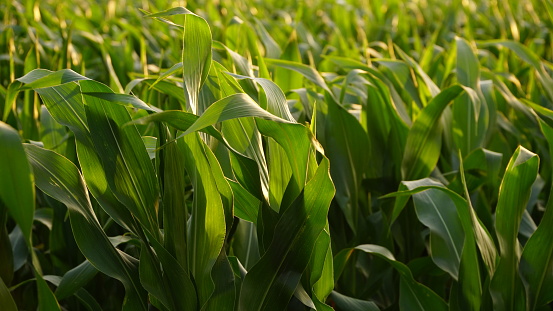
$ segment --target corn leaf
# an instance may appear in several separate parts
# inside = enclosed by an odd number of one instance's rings
[[[258,262],[247,274],[242,284],[239,306],[239,310],[280,310],[285,308],[294,293],[303,272],[308,263],[317,238],[324,228],[324,222],[334,190],[329,174],[328,160],[323,159],[315,175],[306,185],[304,190],[291,206],[284,211],[275,228],[276,235],[265,253]]]
[[[84,181],[77,168],[68,160],[52,151],[47,150],[31,145],[26,145],[25,149],[34,172],[37,187],[47,194],[68,206],[74,235],[80,250],[91,263],[100,271],[122,282],[125,287],[127,297],[123,310],[147,310],[143,296],[143,291],[138,278],[136,259],[114,248],[99,223],[92,209]]]
[[[2,278],[0,278],[0,303],[6,311],[17,311],[18,309],[12,296],[11,295],[10,291],[4,282]]]
[[[0,203],[8,210],[10,214],[19,226],[25,238],[25,241],[28,247],[32,246],[31,239],[31,235],[35,206],[35,202],[34,179],[21,142],[21,139],[16,131],[7,124],[0,122],[0,142],[2,146],[2,151],[0,157],[0,171],[4,177],[0,179]]]
[[[553,201],[550,196],[548,201],[544,215],[537,229],[527,242],[524,248],[520,264],[520,274],[526,290],[527,302],[526,306],[528,310],[533,310],[548,303],[553,300],[553,277],[550,272],[553,266],[553,245],[547,242],[553,237],[553,228],[550,224],[553,220]],[[541,119],[540,124],[542,132],[548,141],[550,150],[553,148],[553,128]]]
[[[447,304],[435,293],[425,286],[415,281],[410,269],[404,264],[396,260],[390,251],[382,246],[365,244],[355,247],[355,249],[371,254],[387,261],[400,275],[400,293],[399,302],[401,310],[420,310],[420,311],[432,309],[433,310],[447,310]]]
[[[520,146],[512,156],[502,181],[496,211],[496,230],[499,241],[500,251],[500,257],[498,265],[490,284],[490,291],[494,303],[494,307],[505,310],[517,310],[524,309],[526,301],[521,280],[518,271],[521,250],[517,237],[521,219],[530,195],[531,187],[537,177],[539,161],[539,156]]]

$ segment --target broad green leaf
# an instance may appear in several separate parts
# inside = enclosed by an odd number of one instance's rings
[[[158,186],[153,167],[141,137],[135,126],[122,126],[131,121],[128,111],[123,107],[93,96],[82,95],[86,103],[85,110],[87,119],[95,149],[101,160],[109,186],[119,201],[125,205],[144,227],[157,238],[159,234],[157,226],[158,192]],[[110,89],[100,83],[89,81],[83,81],[80,85],[82,92],[103,92],[110,93]]]
[[[164,122],[169,125],[181,131],[186,131],[197,121],[199,117],[193,114],[187,112],[179,111],[165,111],[163,112],[155,113],[144,117],[133,120],[128,124],[147,124],[151,122]],[[198,130],[210,135],[222,142],[226,141],[222,137],[221,133],[211,126],[207,126],[200,130]]]
[[[6,123],[0,122],[0,145],[3,149],[0,153],[0,171],[3,178],[0,178],[0,204],[4,205],[21,229],[28,247],[32,246],[31,239],[31,235],[35,205],[35,199],[34,178],[22,144],[21,139],[16,131]]]
[[[478,85],[479,75],[479,65],[478,60],[475,55],[473,50],[468,41],[464,39],[458,37],[455,38],[456,44],[456,55],[457,59],[456,68],[457,79],[459,83],[466,86],[471,88],[476,89]]]
[[[2,279],[4,283],[10,285],[13,279],[15,270],[14,267],[14,253],[6,225],[9,217],[8,212],[5,206],[0,201],[0,262],[3,264],[0,264],[0,279]],[[25,249],[25,253],[24,257],[26,260],[27,249]]]
[[[161,267],[159,261],[153,253],[148,245],[141,241],[141,247],[139,261],[139,275],[142,286],[148,291],[150,302],[153,305],[157,308],[163,310],[171,310],[176,309],[175,302],[171,296],[171,292],[168,290],[169,286],[167,279],[163,277]]]
[[[211,50],[212,40],[210,27],[204,19],[194,14],[186,14],[184,26],[184,46],[182,56],[183,70],[186,95],[188,95],[188,103],[192,112],[196,114],[205,110],[206,107],[199,107],[198,96],[200,89],[204,83],[208,75],[212,60]]]
[[[165,11],[153,14],[145,15],[145,17],[159,17],[182,14],[185,14],[185,18],[183,35],[184,45],[182,55],[182,64],[185,88],[185,93],[187,96],[187,103],[188,107],[192,113],[198,114],[207,107],[199,107],[199,102],[198,98],[200,89],[208,76],[212,60],[212,54],[211,50],[212,40],[211,30],[207,22],[201,17],[182,7],[176,7]]]
[[[261,181],[259,177],[259,169],[257,163],[251,159],[243,156],[241,156],[234,152],[230,152],[229,155],[232,168],[233,174],[237,182],[246,190],[253,196],[259,200],[263,198],[262,191]]]
[[[290,122],[275,116],[263,109],[246,94],[235,94],[224,98],[212,104],[198,119],[194,124],[182,134],[185,135],[202,129],[213,124],[227,120],[238,118],[253,116],[279,122],[290,123]]]
[[[265,47],[266,51],[266,56],[272,58],[279,58],[282,52],[280,47],[275,41],[265,27],[262,22],[255,18],[255,28],[258,32],[259,36]]]
[[[424,106],[423,105],[411,76],[411,71],[408,65],[402,61],[383,59],[375,59],[374,61],[389,69],[392,73],[393,77],[395,80],[400,90],[405,89],[410,96],[412,101],[416,103],[420,107]]]
[[[291,90],[301,88],[303,85],[303,80],[302,75],[297,72],[287,70],[284,68],[275,68],[274,79],[275,83],[282,88],[285,93]],[[297,32],[293,31],[289,38],[288,42],[279,58],[285,60],[297,62],[302,62],[302,58],[298,41]]]
[[[69,139],[68,131],[65,127],[54,120],[46,107],[47,106],[42,106],[40,117],[41,132],[40,136],[45,148],[55,151],[61,154],[65,154],[67,157],[70,151],[69,149],[71,145]]]
[[[457,210],[455,204],[448,198],[447,194],[435,189],[430,189],[413,195],[415,210],[420,221],[426,226],[430,228],[430,253],[433,260],[438,266],[447,272],[456,280],[458,280],[459,269],[465,236],[460,219],[457,214]],[[434,182],[429,179],[424,179],[417,181],[410,181],[402,182],[402,186],[409,190],[412,190],[422,186],[438,186],[442,184]]]
[[[266,58],[265,61],[266,63],[284,68],[295,71],[299,73],[319,87],[328,92],[332,94],[331,90],[330,90],[325,81],[317,70],[309,66],[305,65],[301,63],[284,60]]]
[[[500,249],[500,257],[498,265],[490,284],[490,290],[495,308],[506,310],[520,310],[525,308],[525,297],[521,280],[518,271],[521,250],[517,237],[521,219],[530,195],[531,188],[537,176],[539,164],[539,159],[537,155],[520,146],[512,156],[502,181],[496,211],[496,228]]]
[[[553,266],[553,245],[549,242],[553,237],[553,226],[550,225],[553,223],[553,201],[550,196],[547,203],[545,213],[537,229],[527,242],[522,253],[520,265],[520,274],[526,290],[527,304],[527,310],[533,310],[546,304],[553,300],[553,276],[550,272]],[[541,130],[548,142],[550,151],[553,150],[553,128],[545,122],[540,119],[540,124]]]
[[[396,45],[395,46],[397,51],[400,57],[408,63],[414,70],[423,80],[425,85],[428,89],[432,97],[436,96],[440,93],[440,89],[417,62],[410,57],[402,50]]]
[[[109,189],[108,182],[99,157],[95,150],[89,130],[87,122],[83,99],[80,87],[77,83],[67,83],[62,85],[46,88],[41,88],[35,90],[41,97],[49,112],[57,122],[68,127],[74,133],[76,140],[77,153],[82,171],[88,187],[91,193],[100,204],[105,211],[118,223],[125,228],[134,229],[134,221],[129,212],[122,203],[120,203]],[[52,73],[48,71],[36,70],[28,74],[25,81],[32,82],[30,78],[32,74],[36,76],[35,72],[40,74],[41,77]]]
[[[309,275],[309,283],[312,288],[312,294],[313,301],[317,309],[328,310],[332,310],[329,306],[324,303],[329,295],[331,294],[334,287],[334,269],[331,243],[330,228],[329,228],[328,219],[325,228],[318,238],[308,267]]]
[[[374,302],[362,300],[346,296],[339,293],[333,290],[329,297],[335,302],[337,307],[338,307],[342,310],[359,311],[378,311],[380,310]]]
[[[123,310],[147,310],[142,288],[138,279],[136,259],[120,251],[113,246],[100,225],[93,211],[85,184],[76,166],[68,160],[52,151],[46,150],[33,145],[26,145],[25,149],[35,175],[37,187],[45,193],[66,205],[69,211],[74,236],[80,250],[91,263],[100,271],[122,282],[126,290],[126,298]]]
[[[149,87],[152,88],[160,81],[168,77],[169,76],[182,71],[183,63],[181,62],[179,62],[177,63],[167,70],[157,78],[155,82]]]
[[[307,184],[304,190],[291,206],[284,211],[275,228],[276,235],[265,253],[256,265],[249,271],[244,280],[242,286],[239,305],[239,310],[281,310],[287,306],[288,302],[294,293],[303,272],[308,263],[317,238],[324,228],[325,221],[331,199],[334,193],[334,189],[329,174],[328,161],[324,157],[315,175]]]
[[[311,138],[312,134],[310,133],[309,129],[304,126],[299,124],[274,122],[261,119],[256,119],[256,123],[261,134],[272,138],[283,148],[290,165],[292,173],[292,183],[288,186],[289,188],[283,197],[287,199],[288,204],[293,201],[303,188],[308,177],[306,173],[308,166],[309,153],[312,147]],[[282,158],[274,160],[284,161]],[[286,204],[282,207],[287,207]]]
[[[150,234],[146,233],[152,248],[143,243],[143,247],[141,251],[140,264],[141,280],[147,290],[161,300],[169,309],[181,310],[187,308],[196,309],[198,296],[189,274],[173,256],[158,242],[150,235]]]
[[[215,290],[206,304],[201,309],[207,311],[212,310],[214,311],[227,309],[232,310],[230,306],[234,306],[236,302],[238,294],[235,285],[235,276],[232,267],[224,250],[222,250],[212,270],[212,278],[215,284]]]
[[[11,295],[10,291],[4,282],[2,278],[0,278],[0,303],[3,307],[5,311],[17,311],[18,309],[12,296]]]
[[[287,101],[285,95],[279,86],[273,82],[267,79],[261,78],[256,78],[228,73],[230,75],[238,79],[250,79],[255,82],[259,84],[263,89],[267,98],[267,105],[266,110],[272,114],[276,116],[291,122],[295,122],[296,121],[291,114],[288,108]]]
[[[54,295],[41,275],[35,270],[35,276],[37,284],[38,300],[38,306],[37,311],[50,311],[61,310],[60,306]]]
[[[361,126],[353,116],[335,102],[331,96],[325,96],[326,106],[326,112],[323,116],[322,120],[324,125],[324,140],[320,141],[326,151],[326,155],[333,164],[331,167],[331,174],[336,187],[336,199],[342,210],[351,229],[355,232],[357,231],[357,221],[359,217],[359,194],[364,173],[367,169],[368,163],[365,155],[372,152],[368,136]]]
[[[48,70],[42,69],[37,69],[30,72],[17,80],[25,84],[25,89],[29,89],[46,88],[55,86],[71,82],[86,80],[89,80],[89,78],[83,76],[69,69],[65,69],[54,72]]]
[[[189,215],[188,209],[186,204],[189,194],[184,191],[187,184],[185,174],[184,156],[180,151],[179,144],[185,143],[181,140],[177,140],[166,145],[163,153],[164,157],[163,192],[163,213],[164,235],[164,247],[176,260],[183,268],[188,269],[187,256],[187,223]]]
[[[120,104],[126,107],[133,108],[141,109],[154,112],[161,112],[160,108],[152,107],[148,105],[138,98],[134,96],[125,94],[117,94],[109,92],[83,92],[83,95],[93,96],[111,102],[115,103]]]
[[[142,139],[149,156],[150,160],[152,160],[156,158],[157,141],[157,137],[149,136],[142,136]]]
[[[61,300],[65,298],[70,296],[86,285],[99,271],[87,260],[85,261],[76,267],[65,273],[55,292],[55,295],[58,300]]]
[[[404,180],[412,180],[427,177],[434,169],[440,155],[441,141],[441,122],[439,122],[442,113],[449,103],[464,91],[463,86],[455,85],[444,90],[430,101],[427,106],[423,109],[415,121],[408,134],[402,165],[402,175]]]
[[[425,286],[415,281],[410,269],[404,264],[396,260],[390,251],[382,246],[365,244],[355,247],[356,250],[359,250],[376,256],[387,261],[400,275],[400,290],[399,305],[401,310],[418,310],[422,311],[429,310],[447,310],[447,305],[438,295]]]
[[[245,269],[251,269],[258,261],[260,257],[260,251],[258,245],[258,240],[255,226],[252,222],[246,221],[239,221],[235,234],[232,240],[232,249],[233,253],[240,262],[243,263]]]
[[[239,184],[232,181],[228,181],[233,191],[235,202],[234,210],[235,216],[250,222],[256,223],[257,219],[258,213],[261,203],[262,202]]]
[[[183,137],[184,144],[178,144],[185,157],[185,167],[191,180],[194,191],[194,195],[188,228],[187,239],[188,265],[196,283],[200,305],[204,305],[212,294],[215,288],[211,275],[211,271],[222,249],[226,231],[224,203],[211,170],[209,159],[206,153],[212,153],[197,133]]]
[[[476,148],[481,147],[486,135],[488,120],[488,111],[486,103],[481,103],[485,99],[467,91],[456,99],[452,106],[453,112],[453,126],[451,130],[456,144],[462,151],[462,154],[466,155]],[[468,88],[476,91],[479,90],[479,79],[480,73],[478,60],[470,44],[465,40],[460,38],[456,38],[456,70],[458,82]]]

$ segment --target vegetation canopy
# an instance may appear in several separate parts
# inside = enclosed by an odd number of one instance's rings
[[[372,311],[551,310],[553,298],[553,56],[553,0],[353,0],[257,1],[67,0],[0,0],[0,310],[119,310],[130,311],[217,310],[258,311],[265,310]]]

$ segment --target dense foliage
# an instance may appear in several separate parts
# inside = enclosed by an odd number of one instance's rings
[[[379,310],[550,310],[553,299],[553,199],[549,199],[553,182],[553,0],[418,0],[194,1],[128,0],[68,1],[0,0],[0,309],[5,310]]]

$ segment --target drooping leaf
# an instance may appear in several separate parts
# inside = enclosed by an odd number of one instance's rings
[[[97,274],[98,271],[88,260],[84,260],[81,264],[67,272],[63,277],[55,292],[56,297],[59,301],[73,294],[83,287]]]
[[[0,179],[0,203],[6,207],[10,214],[19,226],[25,238],[27,245],[31,248],[31,235],[35,205],[35,201],[34,178],[28,161],[24,151],[21,139],[16,131],[6,123],[0,122],[0,144],[2,148],[0,155],[0,172],[4,177]]]
[[[346,296],[339,293],[335,291],[333,291],[330,296],[330,297],[336,304],[341,310],[362,311],[378,311],[380,310],[374,302],[362,300]]]
[[[356,249],[376,256],[387,261],[400,274],[400,294],[399,303],[401,310],[418,310],[422,311],[427,310],[447,310],[447,305],[442,298],[441,298],[427,287],[415,281],[410,269],[404,264],[396,260],[390,251],[382,246],[365,244],[357,246]]]
[[[2,278],[0,278],[0,303],[6,311],[17,311],[18,309],[8,288],[4,282]]]
[[[26,145],[25,149],[35,175],[37,187],[50,196],[65,204],[68,208],[70,215],[74,237],[81,251],[90,262],[100,271],[122,282],[126,290],[125,310],[146,310],[144,294],[138,278],[136,259],[113,247],[110,241],[101,227],[92,209],[84,181],[77,168],[68,160],[52,151],[46,150],[33,145]]]

